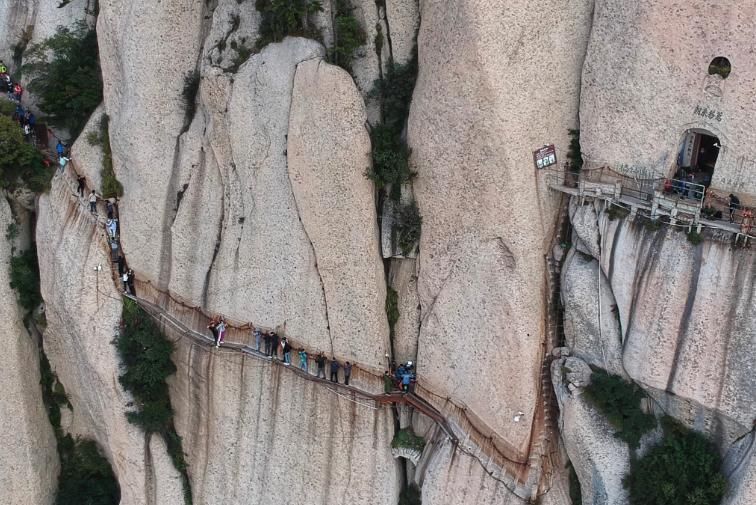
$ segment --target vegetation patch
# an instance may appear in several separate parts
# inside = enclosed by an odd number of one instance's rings
[[[638,448],[641,437],[656,427],[656,418],[651,414],[645,413],[641,407],[641,401],[646,397],[639,385],[625,381],[622,377],[610,374],[601,369],[593,368],[591,383],[585,390],[584,394],[587,400],[603,414],[615,430],[615,437],[625,441],[633,449]]]
[[[395,325],[398,321],[400,315],[398,307],[398,293],[391,286],[387,286],[387,292],[385,304],[385,308],[390,329],[391,338],[393,338]]]
[[[422,221],[422,217],[419,212],[419,208],[414,200],[410,203],[402,206],[397,214],[394,226],[397,242],[404,256],[407,256],[412,253],[420,239]]]
[[[700,244],[703,240],[703,236],[699,233],[694,230],[692,230],[687,233],[687,238],[690,243],[694,245],[696,245]]]
[[[177,370],[171,359],[173,344],[164,337],[155,323],[135,302],[124,298],[121,328],[116,340],[116,347],[125,372],[118,378],[122,386],[134,396],[133,410],[126,413],[127,420],[140,427],[149,435],[156,434],[162,436],[166,443],[170,455],[175,466],[182,476],[184,491],[185,503],[191,504],[192,500],[189,479],[186,471],[187,467],[181,441],[174,428],[173,415],[166,379]]]
[[[359,22],[353,15],[354,8],[351,4],[349,0],[337,0],[336,3],[334,21],[334,43],[329,53],[330,61],[335,64],[340,66],[351,73],[352,69],[352,60],[357,49],[365,44],[367,40],[367,36]]]
[[[607,218],[611,221],[617,219],[623,219],[629,215],[630,211],[622,207],[613,204],[608,206],[607,213]]]
[[[184,78],[184,85],[182,91],[182,100],[184,105],[187,123],[191,123],[196,113],[196,100],[200,84],[200,75],[199,71],[195,69],[187,73]]]
[[[40,276],[36,250],[35,248],[31,248],[18,255],[14,255],[11,259],[10,280],[10,286],[17,291],[18,298],[18,302],[28,313],[35,309],[42,301],[42,297],[40,291]]]
[[[59,26],[56,34],[42,42],[31,47],[26,54],[26,62],[22,67],[22,72],[32,78],[27,87],[40,98],[39,106],[52,124],[67,129],[73,138],[77,137],[84,127],[90,115],[102,101],[103,95],[96,32],[81,20],[72,27]]]
[[[73,439],[69,434],[64,434],[61,425],[61,407],[72,408],[64,388],[52,370],[44,352],[40,347],[40,371],[43,402],[55,434],[61,466],[56,496],[55,505],[117,505],[120,501],[120,490],[118,482],[107,459],[102,455],[94,441],[83,439]]]
[[[269,43],[282,41],[288,35],[319,39],[321,35],[312,25],[310,18],[315,14],[323,11],[322,3],[318,0],[256,0],[255,7],[261,15],[258,38],[255,45],[255,50],[259,51]]]
[[[574,171],[580,171],[584,162],[581,149],[580,140],[580,129],[569,129],[568,133],[570,137],[570,141],[568,151],[566,155],[570,163],[570,168]]]
[[[424,449],[426,443],[423,437],[416,435],[409,429],[402,429],[397,431],[391,443],[392,448],[406,448],[421,451]]]
[[[716,505],[720,503],[726,490],[726,480],[721,471],[721,458],[715,445],[707,440],[703,435],[684,427],[671,418],[666,417],[661,420],[665,435],[661,442],[640,458],[631,460],[630,472],[623,480],[624,485],[628,490],[630,505]]]
[[[414,483],[402,489],[400,493],[398,505],[421,505],[421,491]]]
[[[7,190],[11,191],[23,185],[35,193],[42,193],[48,191],[50,187],[50,182],[54,173],[54,169],[45,167],[42,154],[30,143],[26,143],[21,129],[11,118],[0,114],[0,187]]]

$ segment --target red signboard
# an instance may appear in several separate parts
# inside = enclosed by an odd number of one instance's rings
[[[556,164],[557,163],[555,147],[552,143],[548,145],[545,145],[541,148],[533,152],[534,163],[537,169],[545,168]]]

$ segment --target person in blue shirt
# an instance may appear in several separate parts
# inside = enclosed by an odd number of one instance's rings
[[[57,143],[56,147],[56,151],[59,159],[62,158],[65,151],[65,148],[61,141],[59,140]]]

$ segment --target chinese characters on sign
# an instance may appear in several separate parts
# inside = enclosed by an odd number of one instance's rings
[[[555,146],[552,144],[549,145],[545,145],[541,148],[533,152],[533,156],[535,165],[537,169],[540,169],[557,164]]]
[[[715,121],[721,122],[723,118],[723,112],[712,109],[708,109],[705,105],[704,107],[697,105],[694,110],[694,114],[698,116],[712,120],[717,120]]]

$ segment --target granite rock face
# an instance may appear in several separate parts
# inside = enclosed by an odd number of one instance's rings
[[[533,167],[532,151],[551,141],[561,148],[567,145],[567,129],[575,127],[582,60],[580,49],[587,43],[591,2],[577,2],[565,13],[560,2],[540,2],[539,17],[530,16],[532,5],[463,0],[456,2],[425,1],[421,5],[421,25],[418,40],[420,68],[409,118],[408,139],[417,176],[413,186],[423,220],[418,266],[418,290],[422,313],[418,349],[419,379],[438,394],[461,400],[511,445],[515,454],[522,459],[526,452],[537,397],[537,379],[544,333],[544,254],[553,231],[556,203]],[[512,62],[526,56],[534,62],[546,55],[551,63],[544,68],[536,65],[512,69]],[[535,103],[550,111],[533,122]],[[521,410],[528,421],[515,423],[511,420]],[[517,26],[511,30],[502,30],[501,26]]]
[[[55,440],[42,399],[38,350],[37,344],[24,326],[22,310],[16,302],[16,293],[10,286],[10,275],[11,243],[6,240],[0,240],[0,290],[6,303],[0,304],[0,316],[3,322],[2,335],[5,350],[0,354],[0,382],[3,386],[3,392],[0,396],[0,421],[4,428],[0,434],[0,469],[0,503],[11,505],[51,505],[54,499],[59,464],[55,448]],[[0,228],[5,229],[13,220],[10,206],[3,197],[0,201]]]
[[[590,165],[608,164],[623,172],[641,177],[668,176],[674,170],[684,134],[690,130],[706,132],[718,137],[721,147],[711,186],[727,195],[730,191],[752,193],[756,190],[756,173],[754,166],[756,137],[751,123],[756,107],[750,92],[756,85],[756,69],[752,63],[752,53],[756,49],[753,5],[748,3],[729,4],[724,8],[712,9],[710,2],[694,1],[683,4],[654,0],[645,0],[629,4],[620,0],[597,0],[590,43],[587,53],[581,91],[581,147]],[[710,63],[718,56],[729,58],[733,70],[727,78],[709,74]]]

